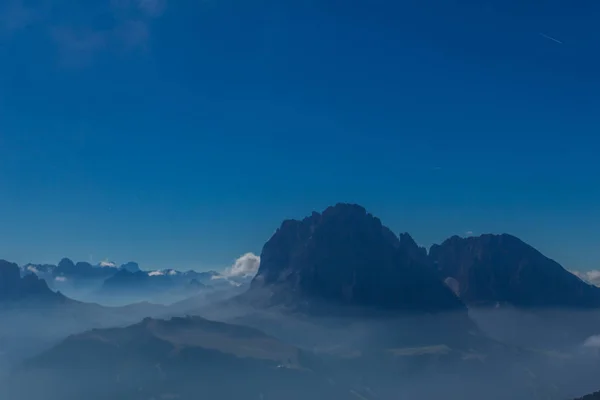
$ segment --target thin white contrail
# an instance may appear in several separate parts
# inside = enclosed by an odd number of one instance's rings
[[[551,40],[559,44],[564,44],[563,42],[557,39],[545,34],[540,32],[539,34],[543,37],[547,39]]]

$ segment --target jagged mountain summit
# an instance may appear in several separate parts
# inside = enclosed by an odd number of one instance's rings
[[[37,301],[50,302],[54,300],[64,300],[65,298],[61,294],[51,291],[45,281],[32,274],[21,277],[18,265],[4,260],[0,260],[0,302],[29,301]]]
[[[67,258],[63,258],[58,264],[56,268],[53,272],[54,277],[60,277],[69,279],[92,280],[105,279],[115,274],[118,269],[110,266],[94,265],[88,262],[79,262],[75,263],[71,260]]]
[[[96,302],[107,305],[121,305],[144,301],[163,303],[170,303],[192,296],[202,289],[219,287],[226,288],[232,285],[249,284],[250,277],[241,283],[214,271],[199,272],[191,270],[183,272],[174,269],[152,270],[142,270],[137,262],[128,262],[119,266],[115,262],[104,261],[95,265],[88,262],[74,262],[68,258],[63,258],[57,265],[47,264],[24,264],[20,269],[21,276],[34,275],[46,281],[51,290],[59,291],[70,297],[85,301]]]
[[[189,280],[195,279],[202,283],[206,283],[219,278],[226,278],[218,272],[212,271],[197,272],[193,270],[181,271],[173,269],[151,270],[142,270],[137,262],[130,261],[119,266],[113,262],[104,261],[95,265],[88,262],[75,262],[68,258],[63,258],[57,265],[49,264],[25,264],[19,269],[22,276],[33,274],[50,282],[53,281],[64,282],[67,280],[80,281],[99,280],[103,281],[111,278],[124,271],[133,274],[142,273],[153,277],[167,275],[174,279]]]
[[[128,262],[120,266],[121,271],[122,270],[126,270],[133,273],[141,271],[141,270],[138,263],[134,262]]]
[[[263,247],[260,268],[251,285],[250,293],[259,293],[266,290],[270,293],[266,300],[269,304],[296,308],[318,303],[327,303],[341,306],[364,307],[381,310],[413,312],[439,312],[465,310],[463,304],[427,264],[427,252],[418,246],[408,234],[397,236],[377,218],[370,214],[361,206],[352,204],[338,204],[328,208],[322,213],[315,213],[302,220],[286,220]]]

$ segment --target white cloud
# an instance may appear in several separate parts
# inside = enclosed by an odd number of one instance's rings
[[[474,232],[470,230],[468,231],[466,231],[465,234],[467,236],[473,236]]]
[[[29,265],[27,268],[27,271],[31,272],[35,274],[39,274],[39,270],[34,266],[33,265]]]
[[[57,278],[56,276],[55,281],[60,282],[66,282],[67,280],[67,278],[60,276],[58,277]]]
[[[600,287],[600,270],[580,271],[572,270],[568,271],[570,272],[578,277],[582,280],[593,285],[598,286]]]
[[[148,272],[148,275],[151,276],[166,276],[164,275],[173,276],[177,275],[180,273],[176,270],[172,269],[167,269],[163,270],[156,270]]]
[[[246,253],[240,257],[235,261],[234,265],[224,271],[223,275],[227,277],[244,277],[251,276],[256,274],[260,265],[260,257],[252,253]]]
[[[587,274],[588,279],[589,279],[594,282],[598,282],[600,285],[600,270],[591,270],[593,271],[588,271]]]
[[[593,335],[595,336],[590,336],[590,337],[586,339],[583,345],[584,347],[593,348],[600,348],[600,335]]]
[[[113,262],[106,260],[105,260],[99,263],[99,265],[100,267],[115,268],[118,266]]]

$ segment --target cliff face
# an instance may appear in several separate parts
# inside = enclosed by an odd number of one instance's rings
[[[427,264],[426,250],[418,247],[408,234],[404,234],[399,238],[376,218],[357,205],[339,204],[325,210],[322,214],[316,213],[300,221],[294,220],[285,221],[263,248],[260,268],[252,283],[251,292],[269,288],[273,293],[269,302],[289,306],[315,299],[338,305],[374,308],[384,310],[435,312],[465,309],[463,304]]]

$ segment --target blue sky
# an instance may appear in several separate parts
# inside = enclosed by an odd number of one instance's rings
[[[136,260],[146,267],[215,268],[227,266],[240,254],[259,250],[284,218],[299,218],[339,201],[361,203],[397,232],[408,231],[426,247],[451,235],[510,232],[517,235],[567,267],[584,270],[600,267],[600,164],[597,153],[600,148],[600,3],[593,1],[393,1],[89,0],[6,0],[0,7],[0,257],[20,262],[55,262],[65,255],[78,260]]]

